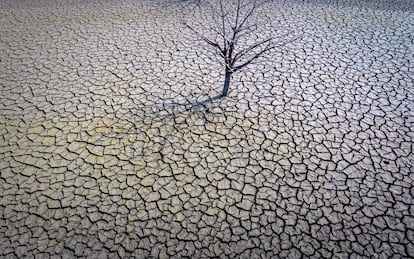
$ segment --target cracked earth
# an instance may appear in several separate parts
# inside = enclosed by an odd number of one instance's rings
[[[184,257],[275,258],[403,258],[414,256],[414,81],[413,46],[414,3],[408,0],[380,1],[295,1],[272,2],[259,16],[264,25],[259,29],[285,43],[234,76],[228,97],[200,104],[204,100],[220,93],[224,77],[220,65],[209,59],[204,45],[192,37],[179,22],[179,7],[166,1],[53,1],[0,1],[0,257],[11,258],[34,257],[40,258],[79,257],[113,258],[126,257],[180,258]],[[187,19],[200,19],[195,13]]]

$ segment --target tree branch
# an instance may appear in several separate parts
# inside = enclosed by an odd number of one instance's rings
[[[227,15],[224,11],[222,0],[220,0],[220,10],[221,14],[220,14],[222,25],[222,29],[223,47],[224,48],[223,51],[226,52],[227,52],[227,36],[226,32],[225,19]]]
[[[266,1],[264,1],[258,4],[257,5],[257,1],[255,0],[253,3],[251,8],[247,15],[246,15],[242,21],[239,26],[239,28],[242,28],[244,24],[248,22],[249,18],[253,15],[256,9],[260,7],[266,3],[268,2]],[[249,3],[247,4],[246,5],[246,6],[250,4]]]
[[[272,39],[273,38],[269,38],[265,40],[264,40],[253,45],[238,52],[234,57],[232,61],[233,66],[238,60],[244,56],[249,52],[266,43],[269,43]]]
[[[214,41],[210,40],[206,37],[197,31],[189,25],[188,24],[184,22],[184,25],[188,28],[194,33],[201,39],[207,43],[208,44],[218,49],[223,53],[223,49],[222,48],[217,42],[212,42]]]
[[[237,30],[235,29],[238,28],[238,24],[240,15],[241,8],[240,10],[240,0],[238,0],[237,3],[237,8],[236,13],[235,24],[233,28],[232,27],[233,31]]]
[[[235,72],[239,70],[248,65],[261,56],[266,52],[276,47],[274,46],[268,46],[268,47],[262,50],[256,54],[250,59],[244,63],[233,68],[233,72]]]

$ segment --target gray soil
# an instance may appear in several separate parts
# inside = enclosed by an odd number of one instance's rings
[[[93,258],[142,257],[164,258],[203,257],[256,258],[399,258],[414,257],[414,1],[294,1],[272,1],[258,16],[262,35],[275,37],[278,46],[254,64],[234,75],[229,96],[200,104],[204,100],[220,93],[224,78],[222,66],[210,58],[206,45],[194,38],[179,22],[180,7],[170,1],[131,0],[103,1],[22,1],[0,0],[0,258],[89,257]],[[189,21],[202,19],[196,11],[186,16]]]

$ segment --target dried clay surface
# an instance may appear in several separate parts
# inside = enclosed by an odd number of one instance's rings
[[[181,7],[173,1],[128,0],[0,1],[0,258],[55,258],[66,257],[115,258],[122,257],[151,258],[217,257],[240,258],[405,258],[414,256],[414,82],[413,46],[414,1],[356,1],[273,1],[258,13],[259,32],[274,37],[279,46],[252,65],[234,75],[228,97],[199,103],[220,93],[223,82],[223,68],[213,60],[203,43],[195,39],[180,23]],[[189,21],[200,19],[198,11],[186,16]]]

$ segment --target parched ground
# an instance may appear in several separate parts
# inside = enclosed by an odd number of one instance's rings
[[[85,257],[98,258],[137,257],[166,258],[170,257],[289,258],[405,258],[414,256],[414,0],[389,1],[275,1],[260,13],[262,35],[273,35],[280,46],[255,64],[235,75],[228,97],[201,105],[196,103],[220,93],[223,77],[220,65],[209,60],[203,44],[195,40],[179,22],[180,7],[167,1],[134,0],[54,1],[22,1],[0,0],[0,257],[11,258]],[[196,12],[186,19],[201,20]]]

